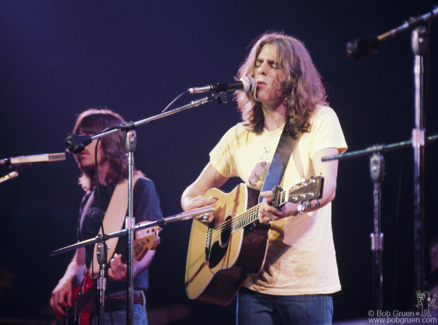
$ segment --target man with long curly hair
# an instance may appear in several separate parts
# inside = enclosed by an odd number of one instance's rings
[[[256,40],[245,61],[238,71],[237,80],[248,75],[256,80],[256,89],[252,93],[236,92],[236,98],[243,120],[228,131],[210,153],[210,161],[195,182],[184,191],[181,201],[183,209],[189,211],[203,206],[216,205],[216,198],[202,196],[209,188],[219,188],[231,177],[239,177],[250,187],[261,189],[283,131],[295,140],[292,153],[288,162],[280,185],[287,190],[304,178],[308,179],[312,176],[324,175],[323,197],[319,200],[320,205],[308,208],[302,213],[300,205],[290,202],[277,209],[271,205],[272,190],[261,192],[263,198],[258,217],[260,223],[270,223],[267,254],[263,268],[259,273],[248,277],[238,293],[237,304],[237,324],[326,324],[332,322],[333,306],[331,294],[341,289],[338,273],[331,224],[331,202],[335,197],[338,165],[337,161],[322,162],[321,158],[346,152],[347,147],[339,121],[334,111],[327,105],[325,88],[307,50],[299,40],[281,33],[268,32]],[[200,221],[210,225],[214,218],[212,214]]]
[[[98,144],[96,138],[88,146],[74,157],[82,174],[79,179],[79,183],[86,193],[83,198],[80,209],[77,233],[78,241],[94,238],[98,233],[102,223],[116,219],[119,225],[123,225],[127,212],[127,205],[123,207],[119,214],[109,213],[114,195],[119,203],[122,196],[128,196],[126,183],[128,177],[127,154],[125,147],[125,133],[118,132],[105,137],[101,138]],[[127,297],[126,293],[127,285],[127,266],[122,259],[127,253],[127,239],[123,236],[118,242],[114,255],[109,264],[105,308],[105,323],[112,324],[126,324]],[[53,309],[63,316],[68,308],[72,309],[72,288],[78,285],[86,272],[92,272],[91,278],[99,271],[99,266],[95,257],[94,244],[76,249],[74,256],[65,273],[53,291],[50,302]],[[134,170],[133,213],[137,224],[143,221],[163,219],[159,197],[156,191],[154,183],[143,175],[142,171]],[[125,122],[121,116],[106,108],[87,110],[79,114],[72,134],[87,135],[92,135],[100,132],[110,127],[117,127]],[[155,252],[149,249],[140,261],[134,261],[134,294],[133,317],[136,324],[147,324],[144,292],[149,288],[148,269],[152,262]],[[83,315],[88,315],[89,311],[84,309]],[[109,233],[104,227],[103,232]]]

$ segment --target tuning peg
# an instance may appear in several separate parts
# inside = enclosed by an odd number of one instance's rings
[[[299,204],[297,208],[298,212],[300,215],[303,214],[303,213],[305,209],[305,205],[302,203],[300,204]]]
[[[307,209],[308,207],[309,209],[313,207],[312,206],[311,201],[308,201],[307,205]]]
[[[319,199],[317,199],[315,205],[316,207],[320,207],[320,204]]]

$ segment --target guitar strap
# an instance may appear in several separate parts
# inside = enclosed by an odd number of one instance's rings
[[[124,220],[125,220],[128,207],[128,180],[124,179],[117,184],[115,188],[103,220],[103,228],[107,234],[122,230]],[[107,265],[109,262],[113,256],[118,243],[118,237],[114,237],[106,241],[107,249]],[[93,192],[87,202],[83,211],[81,218],[81,223],[83,223],[88,210],[94,200],[94,192]],[[90,277],[94,279],[98,277],[99,273],[99,268],[90,267],[89,273]],[[92,265],[99,265],[96,255],[98,243],[96,243],[94,247]],[[139,177],[134,174],[133,181],[133,189]],[[102,227],[100,227],[98,234],[102,234]]]
[[[287,165],[296,143],[296,139],[291,136],[283,129],[283,131],[278,144],[273,158],[261,191],[265,191],[272,190],[275,186],[279,185],[282,179]],[[259,199],[259,203],[261,203],[264,197],[260,196]]]

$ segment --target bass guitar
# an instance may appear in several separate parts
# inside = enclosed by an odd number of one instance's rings
[[[190,235],[185,274],[185,287],[187,295],[190,299],[196,299],[224,306],[229,304],[247,277],[260,272],[264,264],[268,245],[269,224],[259,224],[258,217],[260,205],[258,201],[259,191],[249,188],[245,184],[241,184],[229,193],[225,193],[215,188],[208,190],[204,196],[218,198],[213,214],[215,219],[208,226],[195,219],[193,221]],[[324,177],[319,176],[300,182],[288,190],[284,190],[277,186],[273,190],[272,202],[274,207],[278,208],[288,202],[299,203],[303,209],[311,204],[310,201],[315,200],[318,207],[322,194]]]
[[[84,275],[79,286],[73,288],[72,295],[72,306],[65,311],[65,315],[58,314],[53,324],[58,325],[88,325],[92,323],[92,318],[94,317],[95,297],[99,294],[99,290],[97,287],[97,281],[92,279],[88,271]],[[133,244],[134,252],[133,252],[135,260],[139,261],[144,257],[148,250],[155,250],[159,242],[158,232],[162,228],[158,227],[151,228],[146,228],[135,232],[137,238]],[[126,264],[126,259],[124,255],[122,255],[122,261]]]

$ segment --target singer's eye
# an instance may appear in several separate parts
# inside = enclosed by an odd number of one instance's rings
[[[270,60],[268,61],[267,61],[270,67],[274,69],[278,69],[279,66],[277,62],[276,61],[272,61]]]
[[[253,66],[258,67],[260,67],[262,63],[262,61],[260,60],[256,60],[255,65]]]

